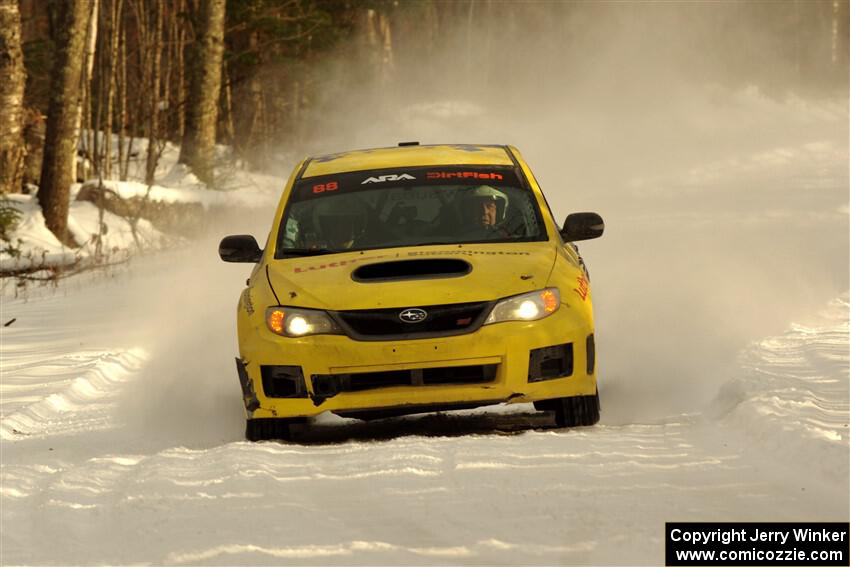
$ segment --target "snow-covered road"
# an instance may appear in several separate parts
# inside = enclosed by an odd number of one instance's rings
[[[551,419],[526,405],[365,423],[331,417],[318,419],[296,444],[243,442],[240,393],[232,370],[233,335],[228,285],[208,284],[212,293],[196,294],[190,268],[164,268],[181,264],[187,251],[146,259],[106,282],[82,282],[56,294],[22,300],[4,299],[3,317],[19,319],[3,331],[2,433],[2,564],[169,563],[208,564],[300,563],[415,564],[660,564],[665,520],[846,520],[848,513],[848,296],[837,298],[811,326],[794,325],[783,334],[754,343],[740,354],[737,371],[705,410],[642,423],[617,424],[619,416],[604,412],[601,426],[571,431],[551,429]],[[206,282],[224,281],[229,266],[210,264]]]
[[[635,119],[631,107],[575,109],[565,114],[533,110],[538,119],[511,129],[491,118],[463,126],[493,140],[516,141],[535,168],[557,214],[598,209],[609,225],[604,238],[581,246],[593,277],[603,413],[599,426],[575,430],[553,430],[551,418],[524,405],[362,423],[323,415],[294,443],[246,443],[240,390],[235,375],[235,304],[250,267],[220,263],[215,254],[218,238],[229,233],[266,234],[271,211],[236,220],[208,240],[134,261],[127,270],[73,277],[55,290],[29,290],[19,299],[7,285],[3,296],[0,332],[0,565],[136,564],[662,564],[664,521],[846,521],[850,515],[850,300],[848,289],[848,169],[847,102],[777,101],[749,88],[728,99],[681,97]],[[429,117],[435,142],[462,127]],[[658,119],[671,126],[667,136],[646,137]],[[609,120],[616,135],[602,135]]]

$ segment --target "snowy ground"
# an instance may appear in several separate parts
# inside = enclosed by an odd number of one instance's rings
[[[550,417],[520,406],[363,423],[323,415],[294,443],[248,443],[242,440],[243,414],[234,368],[236,299],[249,267],[222,264],[215,256],[217,240],[224,233],[254,233],[262,239],[270,217],[237,218],[207,239],[137,261],[103,279],[93,275],[70,279],[54,292],[33,289],[23,298],[2,297],[2,335],[2,370],[0,410],[2,564],[662,564],[664,521],[846,521],[850,514],[850,296],[847,292],[847,141],[828,127],[842,109],[821,113],[785,106],[791,127],[733,155],[711,155],[628,175],[634,189],[608,217],[609,235],[582,246],[594,279],[603,416],[600,426],[569,431],[552,429]],[[771,123],[780,111],[769,104],[752,103],[743,131],[729,123],[711,125],[733,139],[756,123]],[[729,205],[734,216],[717,203],[734,194],[747,197]],[[543,160],[539,170],[550,179],[557,162]],[[554,207],[565,199],[549,181]],[[533,166],[542,160],[518,140]],[[758,216],[768,201],[776,214]]]
[[[300,444],[242,442],[240,397],[228,355],[203,356],[204,348],[220,352],[210,333],[228,334],[229,318],[194,310],[187,290],[159,303],[149,299],[174,283],[157,265],[181,259],[169,255],[140,262],[116,280],[41,299],[4,303],[4,318],[16,314],[20,320],[3,331],[2,436],[3,564],[147,563],[158,564],[337,563],[590,564],[660,562],[664,520],[846,520],[848,469],[848,296],[829,305],[816,326],[797,326],[753,345],[742,354],[741,367],[706,414],[681,415],[656,423],[600,426],[576,431],[553,430],[548,417],[521,406],[500,412],[468,412],[371,423],[326,418],[313,425]],[[196,318],[173,330],[134,329],[149,310],[172,310],[182,304]],[[152,295],[128,297],[125,286],[146,288]]]

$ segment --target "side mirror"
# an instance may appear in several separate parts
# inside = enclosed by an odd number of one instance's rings
[[[219,245],[218,253],[221,259],[226,262],[255,263],[261,259],[263,251],[259,247],[254,237],[250,235],[232,235],[224,237]]]
[[[599,214],[591,212],[583,212],[568,215],[560,232],[563,239],[568,242],[592,239],[602,236],[604,229],[604,222]]]

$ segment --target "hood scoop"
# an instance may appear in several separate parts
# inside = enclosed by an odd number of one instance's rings
[[[472,271],[472,267],[468,262],[458,259],[416,259],[384,262],[364,265],[351,272],[353,281],[366,283],[421,279],[447,278],[464,276]]]

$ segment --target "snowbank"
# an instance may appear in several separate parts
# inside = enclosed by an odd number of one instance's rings
[[[98,257],[111,261],[122,261],[136,251],[159,248],[167,244],[169,238],[158,231],[147,220],[139,219],[134,225],[127,219],[99,209],[90,202],[71,201],[69,211],[68,227],[71,234],[82,247],[73,249],[65,246],[46,228],[42,211],[34,195],[9,195],[10,204],[21,212],[21,217],[11,235],[9,247],[0,252],[0,271],[11,272],[45,268],[56,268],[89,262]]]
[[[0,272],[15,272],[75,266],[102,261],[122,261],[141,251],[160,249],[179,239],[163,233],[146,219],[127,219],[107,211],[101,212],[93,203],[75,200],[82,184],[74,184],[71,189],[68,227],[80,248],[70,248],[62,244],[45,226],[43,215],[35,195],[8,195],[9,205],[21,212],[20,218],[0,251]],[[144,160],[148,140],[135,139],[132,150],[134,155],[130,162],[127,181],[104,180],[103,185],[124,199],[140,198],[156,203],[200,204],[205,211],[217,208],[273,209],[285,182],[282,178],[241,170],[226,160],[230,148],[218,147],[217,152],[222,164],[217,170],[216,189],[209,188],[197,179],[185,165],[177,163],[179,147],[169,143],[164,148],[157,166],[155,184],[144,184]],[[117,155],[117,136],[112,136],[113,152]]]

